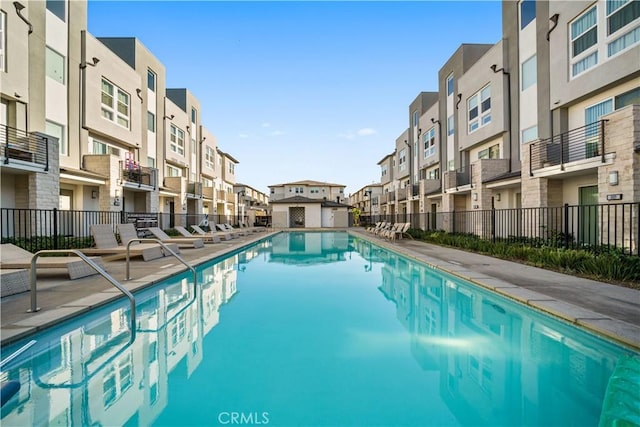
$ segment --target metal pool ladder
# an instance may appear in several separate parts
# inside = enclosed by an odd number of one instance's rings
[[[180,262],[187,267],[191,271],[193,275],[194,285],[194,290],[197,283],[197,274],[195,268],[189,264],[181,257],[167,246],[161,240],[153,238],[135,238],[127,241],[126,260],[126,267],[125,280],[131,280],[130,273],[130,247],[133,242],[140,242],[157,243],[165,250],[173,256]]]

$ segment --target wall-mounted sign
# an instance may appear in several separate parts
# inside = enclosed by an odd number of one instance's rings
[[[619,194],[608,194],[607,196],[607,200],[610,201],[618,200],[622,200],[623,196],[621,193],[617,193]]]

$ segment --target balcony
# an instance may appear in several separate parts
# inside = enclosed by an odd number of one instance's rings
[[[157,187],[157,177],[158,173],[157,169],[148,167],[143,167],[127,161],[120,161],[120,178],[122,182],[131,184],[140,188],[146,186],[156,190]]]
[[[2,159],[2,165],[14,168],[36,171],[48,171],[49,167],[49,140],[46,136],[34,133],[30,133],[4,125],[0,125],[0,156]]]
[[[471,180],[473,165],[468,165],[470,166],[463,167],[457,170],[445,172],[445,190],[455,189],[456,191],[460,187],[466,186],[471,184]]]
[[[564,171],[565,164],[590,159],[605,161],[604,152],[605,147],[604,144],[605,120],[601,120],[591,124],[556,135],[551,138],[535,142],[529,145],[529,172],[532,177],[534,171],[549,167],[558,166]]]
[[[441,183],[439,179],[424,179],[422,180],[423,190],[423,194],[428,195],[426,194],[431,194],[437,192],[439,192],[441,188]]]
[[[217,190],[217,194],[216,192],[218,202],[224,202],[233,203],[235,202],[234,195],[233,193],[229,193],[224,190]]]
[[[201,198],[203,194],[202,189],[202,183],[198,182],[188,182],[186,186],[186,196],[189,198]]]
[[[215,188],[213,187],[203,187],[202,191],[203,197],[204,198],[209,200],[213,200],[215,191]]]
[[[387,202],[390,203],[395,203],[396,197],[396,193],[395,191],[391,191],[387,193]]]
[[[409,187],[404,187],[406,188],[400,188],[398,191],[398,201],[403,201],[407,199],[407,193],[409,189]]]

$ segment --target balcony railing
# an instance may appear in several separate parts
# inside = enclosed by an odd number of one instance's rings
[[[441,183],[439,179],[424,179],[424,194],[430,194],[440,190],[441,188]]]
[[[157,169],[135,165],[129,162],[120,161],[120,177],[122,181],[138,184],[139,187],[143,185],[149,186],[157,189]]]
[[[190,195],[192,195],[196,197],[201,197],[202,195],[202,183],[196,182],[188,182],[186,188],[186,193]]]
[[[398,199],[399,201],[403,201],[407,199],[407,193],[409,189],[410,188],[406,187],[398,190]]]
[[[18,161],[36,164],[44,167],[44,171],[48,171],[49,165],[49,140],[47,137],[14,128],[4,125],[0,125],[0,154],[4,159],[4,164],[9,164]]]
[[[413,184],[411,188],[411,196],[414,197],[419,195],[420,189],[420,185],[418,184]]]
[[[604,140],[605,124],[606,120],[601,120],[591,124],[556,135],[551,138],[543,140],[530,144],[529,148],[530,164],[530,176],[534,171],[547,167],[560,165],[563,169],[564,164],[580,160],[601,157],[601,161],[604,162]]]

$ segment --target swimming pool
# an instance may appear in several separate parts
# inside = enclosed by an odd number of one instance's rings
[[[17,396],[2,408],[2,425],[355,425],[597,425],[603,412],[606,417],[634,417],[634,381],[620,392],[613,381],[623,369],[636,369],[639,354],[566,324],[343,232],[281,233],[238,252],[200,267],[196,287],[187,272],[137,295],[136,339],[131,340],[128,302],[119,302],[31,337],[3,351],[5,356],[34,338],[37,344],[2,369],[2,380],[18,380],[23,384]]]

